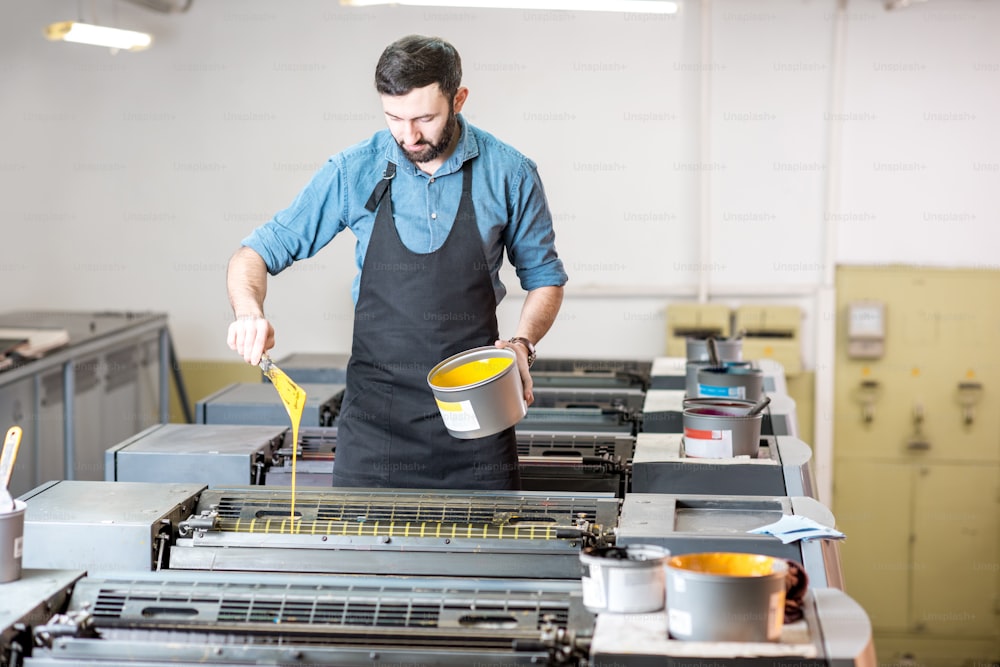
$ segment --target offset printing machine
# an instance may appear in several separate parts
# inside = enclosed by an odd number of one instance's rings
[[[839,590],[815,589],[805,595],[802,620],[785,625],[779,643],[684,642],[668,639],[666,613],[592,615],[583,606],[579,582],[505,579],[311,576],[222,572],[90,573],[28,569],[20,581],[3,585],[0,606],[0,664],[4,667],[53,667],[91,665],[98,667],[165,667],[169,665],[300,665],[523,666],[630,667],[694,665],[780,667],[875,667],[870,624],[862,608]]]
[[[85,575],[84,571],[24,569],[20,579],[0,585],[0,667],[20,667],[26,655],[31,655],[33,644],[32,630],[34,626],[45,624],[55,612],[65,608],[75,582]]]
[[[579,553],[585,546],[605,544],[611,537],[618,517],[619,499],[610,494],[311,488],[296,493],[293,522],[290,490],[286,488],[232,486],[207,489],[203,483],[168,483],[53,481],[26,494],[23,567],[118,571],[152,571],[165,569],[356,574],[388,573],[412,575],[575,579],[580,577]]]
[[[292,486],[292,457],[291,428],[287,426],[216,424],[161,424],[150,427],[107,450],[105,460],[105,480],[111,481],[156,482],[199,482],[208,485],[249,485]],[[615,434],[518,432],[518,452],[523,491],[607,492],[623,495],[627,478],[626,462],[632,457],[635,437]],[[335,454],[337,427],[300,428],[296,467],[296,484],[303,486],[331,487]]]
[[[6,667],[79,665],[118,666],[310,664],[323,665],[579,665],[586,656],[595,618],[583,606],[579,582],[472,578],[350,577],[218,572],[96,573],[26,569],[22,580],[3,587],[0,617],[0,664]]]
[[[683,434],[641,433],[637,436],[631,471],[631,491],[638,493],[702,494],[816,497],[814,478],[810,465],[812,454],[811,448],[799,439],[787,436],[761,436],[757,458],[741,457],[721,459],[689,458],[684,455]]]
[[[711,665],[720,666],[875,667],[871,625],[863,609],[839,589],[810,588],[803,601],[804,619],[786,624],[778,643],[687,642],[669,639],[666,612],[591,615],[583,606],[579,581],[432,577],[299,575],[232,572],[94,572],[25,569],[20,581],[2,585],[0,603],[0,664],[4,667],[60,667],[64,665],[92,665],[104,667],[165,667],[169,665],[394,665],[483,666],[526,665],[627,667]]]

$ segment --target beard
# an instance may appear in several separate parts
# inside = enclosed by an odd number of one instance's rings
[[[404,148],[402,142],[397,142],[407,159],[415,163],[424,163],[432,161],[439,157],[448,149],[456,135],[456,130],[458,126],[457,116],[454,112],[450,112],[442,133],[441,139],[437,142],[433,143],[425,140],[420,142],[420,145],[424,146],[420,151],[411,151]]]

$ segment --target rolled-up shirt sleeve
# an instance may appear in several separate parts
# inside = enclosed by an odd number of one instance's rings
[[[314,256],[341,231],[346,227],[346,199],[344,171],[342,161],[335,156],[329,160],[318,170],[289,207],[279,212],[269,221],[257,227],[241,243],[257,252],[263,259],[270,275],[276,275],[296,261]]]
[[[541,287],[564,285],[568,279],[563,263],[556,251],[552,217],[542,183],[534,163],[524,158],[510,194],[510,222],[505,231],[505,244],[510,262],[514,266],[522,288],[527,291]]]

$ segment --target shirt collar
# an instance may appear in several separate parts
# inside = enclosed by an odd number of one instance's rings
[[[478,156],[479,152],[478,142],[474,133],[461,113],[457,115],[461,131],[456,149],[448,159],[439,169],[435,176],[443,176],[460,171],[465,161]],[[390,133],[390,142],[387,148],[385,156],[387,160],[397,165],[397,169],[402,170],[412,175],[423,174],[415,165],[406,158],[401,149]]]

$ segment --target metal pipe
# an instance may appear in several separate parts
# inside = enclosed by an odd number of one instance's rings
[[[63,421],[64,453],[64,480],[75,480],[75,441],[74,434],[75,428],[74,417],[75,375],[74,359],[69,359],[63,365],[63,399],[64,417]]]
[[[817,495],[820,501],[831,507],[833,490],[834,400],[834,366],[836,358],[836,307],[837,213],[840,202],[841,124],[844,90],[845,54],[847,31],[847,0],[837,0],[833,29],[829,108],[827,122],[827,167],[824,197],[824,254],[822,283],[816,294],[816,361],[813,444],[816,463]]]
[[[709,271],[711,256],[711,170],[705,168],[711,156],[710,130],[711,124],[711,70],[712,52],[711,35],[712,23],[711,0],[701,0],[700,5],[700,110],[699,173],[699,195],[700,199],[699,214],[699,276],[697,297],[699,303],[707,303],[709,296]]]

